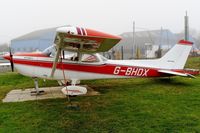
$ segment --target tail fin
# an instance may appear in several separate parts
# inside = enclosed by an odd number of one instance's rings
[[[188,41],[182,40],[180,41],[161,58],[159,60],[159,64],[161,68],[168,69],[183,69],[184,67],[190,52],[193,43]]]

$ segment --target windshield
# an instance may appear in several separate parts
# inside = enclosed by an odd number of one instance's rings
[[[102,60],[102,61],[106,61],[109,60],[105,57],[101,55],[99,55]]]
[[[42,53],[43,53],[48,56],[52,56],[53,57],[55,55],[56,49],[54,45],[51,46],[45,49]]]

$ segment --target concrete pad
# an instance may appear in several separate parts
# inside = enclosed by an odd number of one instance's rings
[[[40,90],[44,90],[46,92],[42,95],[31,95],[31,91],[35,90],[33,89],[35,88],[30,88],[23,90],[19,89],[15,90],[11,90],[2,101],[3,102],[19,102],[35,100],[49,99],[62,98],[66,98],[66,97],[61,91],[61,90],[63,87],[64,86],[59,86],[57,87],[48,87],[40,88]],[[87,86],[83,86],[86,87],[88,91],[87,94],[81,96],[90,96],[99,95],[99,92],[94,91],[93,89]]]
[[[11,90],[11,93],[9,94],[19,94],[23,91],[20,89],[16,90]]]

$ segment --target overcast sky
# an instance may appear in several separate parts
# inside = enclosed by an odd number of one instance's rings
[[[53,27],[63,25],[72,25],[86,27],[96,29],[102,31],[108,32],[114,34],[120,34],[128,31],[132,31],[132,24],[134,20],[136,23],[136,27],[141,27],[149,29],[160,29],[161,27],[170,29],[173,32],[180,32],[183,30],[184,22],[183,18],[187,9],[190,21],[190,27],[200,31],[200,0],[0,0],[0,42],[17,37],[32,31],[40,29]]]

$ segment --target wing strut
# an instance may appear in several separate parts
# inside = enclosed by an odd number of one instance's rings
[[[60,44],[57,49],[57,51],[53,64],[51,74],[51,78],[53,78],[56,68],[57,64],[58,61],[61,53],[61,49]]]
[[[50,77],[53,78],[54,74],[56,69],[57,63],[59,60],[59,56],[60,58],[62,47],[63,41],[64,40],[59,37],[59,33],[57,33],[55,41],[54,41],[57,46],[57,50],[55,58],[53,64],[51,73]]]

